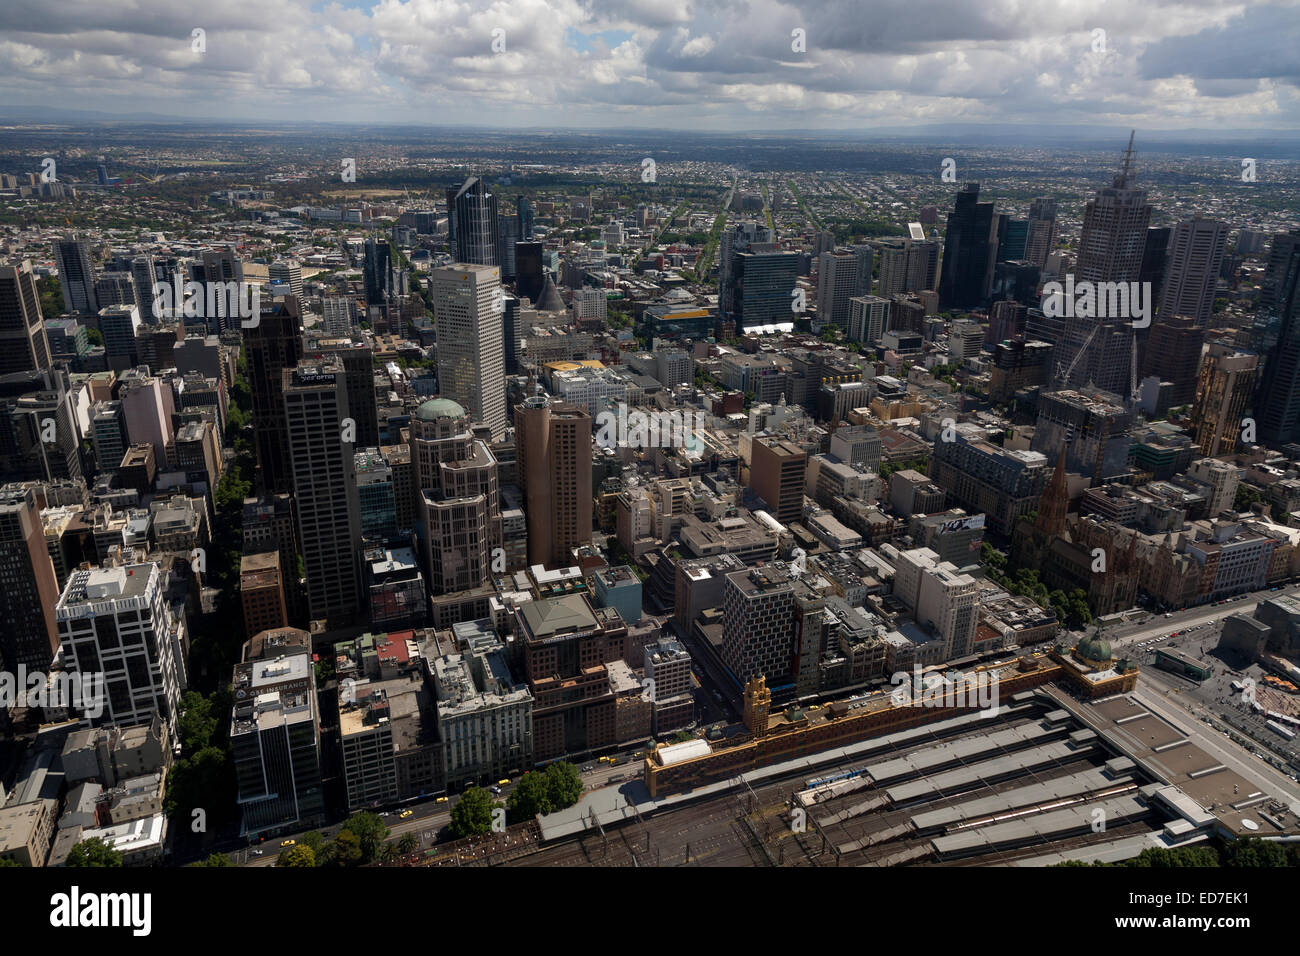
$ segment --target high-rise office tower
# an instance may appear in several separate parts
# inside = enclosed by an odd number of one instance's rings
[[[204,280],[208,282],[240,282],[244,280],[243,264],[233,245],[227,245],[216,249],[204,250],[202,254],[202,262],[204,273]]]
[[[98,308],[94,290],[95,274],[88,241],[74,234],[67,238],[56,241],[54,250],[62,291],[65,311],[92,315]]]
[[[867,244],[849,245],[848,250],[855,256],[857,263],[857,279],[858,295],[869,295],[872,287],[874,262],[874,246]]]
[[[117,472],[129,444],[126,430],[124,409],[120,400],[98,402],[91,408],[91,436],[98,473],[103,474],[113,474]]]
[[[364,287],[367,305],[384,305],[391,299],[399,297],[406,293],[407,283],[406,275],[392,254],[391,246],[388,241],[369,238],[365,241],[363,268]]]
[[[144,254],[133,257],[130,264],[130,272],[135,289],[136,302],[140,309],[141,317],[146,324],[154,325],[163,317],[155,313],[153,306],[153,286],[158,281],[157,266],[153,255]]]
[[[1115,176],[1110,187],[1101,189],[1085,208],[1074,277],[1076,282],[1105,283],[1129,283],[1141,281],[1148,240],[1148,231],[1152,210],[1146,199],[1146,192],[1133,186],[1133,150],[1131,137],[1120,172]],[[1090,379],[1098,387],[1127,396],[1132,393],[1133,362],[1135,357],[1133,315],[1101,318],[1085,317],[1066,318],[1066,341],[1058,341],[1054,362],[1057,373],[1075,371],[1061,380],[1062,384],[1087,382],[1085,375],[1100,375]],[[1127,334],[1129,345],[1129,357],[1123,357],[1117,341]],[[1075,361],[1081,349],[1089,353],[1086,359]]]
[[[938,291],[941,309],[971,309],[984,304],[988,299],[996,257],[997,223],[992,202],[979,203],[979,183],[966,183],[958,193],[953,212],[949,215],[945,235]]]
[[[776,684],[790,679],[796,655],[795,640],[795,598],[794,575],[784,562],[772,562],[763,567],[727,573],[723,587],[723,609],[722,658],[737,679],[745,681],[757,676],[770,676]]]
[[[880,265],[878,285],[878,294],[883,297],[909,292],[935,289],[939,263],[939,245],[938,241],[905,239],[888,241],[878,247]],[[870,284],[862,286],[865,294],[870,288]]]
[[[521,299],[515,295],[506,295],[504,300],[503,319],[503,358],[505,375],[517,374],[519,368],[520,336],[519,332],[522,307]]]
[[[517,197],[516,204],[516,213],[520,229],[520,239],[524,241],[532,240],[534,225],[534,210],[528,199],[522,195]]]
[[[104,705],[99,716],[82,713],[82,721],[90,725],[130,727],[150,724],[156,715],[167,725],[172,739],[177,739],[181,689],[186,685],[184,650],[188,642],[183,615],[174,615],[168,600],[167,577],[155,562],[75,571],[68,580],[55,609],[64,665],[70,672],[84,675],[103,674],[105,683]]]
[[[122,271],[106,272],[100,273],[95,282],[95,298],[100,309],[111,306],[122,305],[137,305],[137,293],[135,281],[131,273]]]
[[[1029,220],[1017,220],[1006,214],[1001,214],[997,218],[997,241],[996,262],[1024,260],[1027,247]]]
[[[777,247],[772,242],[772,233],[760,223],[747,222],[737,224],[725,229],[721,236],[719,250],[719,313],[721,318],[730,315],[736,308],[735,256],[756,246],[765,251],[776,251]]]
[[[571,301],[571,310],[574,323],[580,326],[584,323],[594,323],[596,327],[603,330],[608,316],[608,299],[605,290],[591,287],[584,287],[574,291]]]
[[[1101,189],[1086,205],[1079,244],[1079,253],[1074,274],[1076,281],[1107,282],[1139,282],[1152,210],[1146,199],[1146,191],[1132,186],[1132,138],[1122,168],[1110,187]]]
[[[485,442],[475,438],[466,409],[450,399],[438,398],[423,403],[412,418],[410,447],[430,590],[435,595],[472,589],[486,584],[490,575],[493,550],[502,547],[502,521],[498,485],[498,463]]]
[[[936,290],[940,258],[940,244],[937,240],[908,239],[907,244],[907,268],[906,291]]]
[[[1150,301],[1155,305],[1161,301],[1168,264],[1168,252],[1172,235],[1172,227],[1151,227],[1147,232],[1139,281],[1143,283],[1150,283],[1151,295]]]
[[[803,494],[808,458],[807,451],[791,442],[772,438],[756,438],[751,445],[752,460],[750,474],[750,484],[756,494],[763,499],[773,517],[783,525],[799,520],[802,511]]]
[[[379,435],[374,378],[373,348],[367,339],[359,336],[347,336],[336,338],[322,338],[308,334],[306,341],[306,353],[314,358],[336,356],[344,368],[350,416],[355,423],[355,441],[359,448],[370,448],[378,446]]]
[[[520,480],[525,496],[529,562],[553,567],[570,565],[572,548],[591,542],[594,504],[592,493],[592,419],[582,407],[555,402],[544,396],[534,396],[515,407],[516,446]]]
[[[268,278],[271,286],[282,285],[288,293],[300,298],[303,293],[303,281],[301,264],[298,260],[287,259],[273,262],[268,266]]]
[[[1208,348],[1202,363],[1196,386],[1192,420],[1195,425],[1197,445],[1204,456],[1211,458],[1234,451],[1253,391],[1259,356],[1213,342]]]
[[[0,379],[0,475],[12,480],[51,480],[61,478],[80,478],[83,474],[81,455],[83,438],[80,416],[66,369],[55,366],[50,368],[13,373]]]
[[[1023,303],[1011,300],[994,301],[991,311],[989,324],[985,339],[985,344],[996,346],[998,343],[1021,336],[1025,332],[1028,309]]]
[[[848,323],[846,327],[846,335],[849,340],[874,347],[885,331],[889,315],[891,303],[889,299],[868,295],[850,298]]]
[[[517,276],[516,255],[516,243],[521,239],[519,221],[517,215],[498,215],[498,249],[497,258],[500,265],[503,280],[512,280]]]
[[[905,243],[899,244],[883,244],[879,251],[880,266],[878,291],[882,298],[908,291],[908,258],[909,248]]]
[[[1268,263],[1261,285],[1254,332],[1255,351],[1265,357],[1264,367],[1253,409],[1258,426],[1258,438],[1263,443],[1275,446],[1295,441],[1300,423],[1300,282],[1300,228],[1273,236]]]
[[[832,323],[841,328],[847,328],[850,308],[850,299],[865,292],[859,287],[860,267],[858,256],[851,252],[839,252],[830,251],[822,253],[819,261],[817,306],[819,320],[824,323]]]
[[[17,265],[0,266],[0,375],[24,371],[45,369],[50,366],[51,358],[36,282],[30,261],[25,260]]]
[[[156,460],[160,465],[168,463],[168,447],[174,439],[175,394],[170,383],[150,374],[143,368],[127,369],[121,377],[122,386],[118,394],[122,405],[128,440],[131,444],[150,444]]]
[[[58,645],[58,634],[54,612],[59,596],[59,587],[44,535],[36,489],[15,484],[0,487],[0,617],[5,623],[0,629],[0,671],[12,673],[21,665],[32,671],[47,671]]]
[[[504,294],[501,289],[499,268],[491,265],[454,264],[448,268],[433,270],[429,279],[438,338],[438,378],[440,395],[452,399],[465,407],[474,422],[486,425],[494,438],[502,437],[506,427],[506,408],[504,366]]]
[[[1173,383],[1173,390],[1169,399],[1170,407],[1189,405],[1194,398],[1205,333],[1193,317],[1176,314],[1162,314],[1151,326],[1143,359],[1141,378],[1154,375],[1164,382]]]
[[[233,245],[226,245],[215,249],[204,250],[201,255],[201,263],[194,270],[195,279],[203,281],[206,290],[212,290],[211,298],[214,309],[209,309],[205,300],[202,314],[210,332],[218,334],[240,327],[241,323],[233,306],[242,290],[244,280],[243,263]],[[236,297],[232,302],[232,292]]]
[[[360,527],[363,538],[367,544],[389,542],[398,532],[396,513],[395,489],[392,469],[376,447],[370,447],[357,452],[354,458],[354,471],[356,478]]]
[[[470,176],[459,189],[453,188],[447,190],[449,218],[449,244],[457,262],[492,266],[499,265],[498,252],[498,212],[495,194],[489,191],[481,178]]]
[[[323,316],[322,327],[326,335],[332,337],[345,337],[351,333],[351,322],[352,304],[348,298],[341,296],[327,296],[322,299],[322,306]]]
[[[246,555],[274,552],[278,555],[281,579],[289,622],[296,626],[306,625],[307,621],[307,609],[298,569],[299,548],[292,496],[286,493],[245,498],[243,505],[242,534],[242,553]]]
[[[302,355],[299,303],[294,297],[287,298],[264,307],[258,324],[242,330],[247,367],[247,376],[251,395],[254,442],[264,490],[271,493],[292,492],[293,482],[282,394],[285,369],[294,369]]]
[[[103,338],[106,358],[110,369],[117,371],[133,368],[139,363],[136,335],[142,324],[139,310],[135,304],[115,304],[101,308],[98,315],[101,334]]]
[[[1025,242],[1024,259],[1035,265],[1041,270],[1046,267],[1047,257],[1054,250],[1057,232],[1056,219],[1056,201],[1046,197],[1040,197],[1031,203]]]
[[[301,361],[296,368],[283,371],[283,397],[300,546],[304,562],[311,619],[325,619],[333,626],[357,621],[362,607],[359,565],[361,538],[354,477],[354,444],[342,427],[349,414],[345,372],[341,363],[336,359]]]
[[[543,262],[543,254],[544,244],[539,241],[521,241],[515,244],[516,268],[516,291],[520,297],[529,299],[532,304],[536,305],[545,287],[545,276]]]
[[[310,826],[324,819],[325,803],[321,775],[320,736],[315,673],[310,653],[303,651],[264,657],[236,664],[233,675],[234,702],[230,727],[231,756],[237,782],[242,833],[251,838],[261,833]]]
[[[1020,303],[1027,307],[1035,307],[1039,304],[1038,289],[1040,278],[1040,269],[1026,260],[1012,260],[995,263],[994,277],[990,292],[990,302],[994,304],[1003,301],[1012,300]]]
[[[794,252],[758,251],[751,250],[733,255],[729,278],[732,292],[732,309],[729,314],[734,321],[737,334],[747,329],[753,329],[772,324],[792,322],[795,317],[793,310],[798,273],[798,254]]]
[[[1207,328],[1210,321],[1215,291],[1227,241],[1228,225],[1222,221],[1198,217],[1178,223],[1173,232],[1159,311],[1162,317],[1180,315],[1192,317],[1200,328]]]

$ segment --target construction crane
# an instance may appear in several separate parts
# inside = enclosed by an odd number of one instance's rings
[[[1095,325],[1092,329],[1063,374],[1059,373],[1060,363],[1058,363],[1058,381],[1063,385],[1068,385],[1074,370],[1079,360],[1085,353],[1091,344],[1100,325]]]

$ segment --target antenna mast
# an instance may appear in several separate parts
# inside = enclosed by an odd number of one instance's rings
[[[1135,134],[1135,130],[1131,130],[1129,142],[1124,154],[1123,164],[1121,173],[1116,182],[1117,188],[1126,188],[1132,175],[1132,169],[1133,147]]]

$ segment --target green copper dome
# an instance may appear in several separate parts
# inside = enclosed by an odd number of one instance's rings
[[[1099,636],[1086,637],[1080,641],[1076,649],[1078,655],[1088,660],[1102,662],[1112,660],[1112,648],[1109,642]]]
[[[420,405],[416,413],[418,419],[424,421],[431,421],[441,418],[464,418],[467,414],[465,409],[458,403],[453,400],[445,398],[436,398],[427,401]]]

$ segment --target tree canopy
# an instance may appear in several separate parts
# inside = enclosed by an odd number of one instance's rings
[[[453,836],[458,838],[489,833],[492,828],[492,810],[498,806],[482,788],[470,786],[452,809],[450,816],[450,830]]]
[[[122,867],[123,855],[98,837],[93,837],[75,844],[69,852],[65,865],[69,867],[88,868],[113,867]]]

